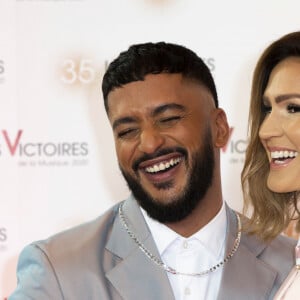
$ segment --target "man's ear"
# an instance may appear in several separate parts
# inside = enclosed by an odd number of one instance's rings
[[[223,147],[227,144],[229,137],[230,133],[230,129],[228,124],[226,115],[224,111],[222,109],[218,108],[213,113],[213,122],[214,146],[218,148],[222,148]]]

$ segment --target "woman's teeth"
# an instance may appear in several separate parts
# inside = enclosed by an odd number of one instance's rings
[[[280,159],[293,158],[297,157],[298,153],[299,152],[294,151],[290,151],[284,150],[286,151],[274,151],[270,153],[272,159]]]

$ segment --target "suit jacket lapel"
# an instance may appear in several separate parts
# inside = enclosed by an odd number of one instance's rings
[[[218,299],[221,300],[228,299],[233,300],[241,299],[245,300],[250,299],[256,300],[263,299],[268,299],[276,278],[277,272],[258,258],[258,256],[264,249],[267,246],[253,236],[248,236],[242,234],[241,242],[237,251],[234,255],[224,266],[221,284]],[[226,253],[232,249],[237,232],[237,220],[232,210],[227,207],[227,213],[228,229],[226,247]]]
[[[112,253],[120,259],[116,266],[106,273],[106,276],[122,297],[124,299],[143,299],[147,300],[168,299],[174,299],[173,293],[166,273],[145,255],[131,239],[121,223],[119,216],[116,216],[111,235],[106,247]],[[124,202],[123,211],[129,226],[138,238],[155,256],[160,257],[153,239],[136,202],[132,197]]]

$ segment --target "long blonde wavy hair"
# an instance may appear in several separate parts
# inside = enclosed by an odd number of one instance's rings
[[[276,193],[268,189],[267,184],[267,179],[269,172],[269,162],[266,152],[261,143],[259,137],[259,130],[264,118],[262,98],[268,83],[270,75],[273,69],[278,63],[287,58],[293,56],[300,56],[300,32],[293,32],[282,37],[270,45],[262,54],[256,66],[253,76],[249,117],[249,126],[248,130],[249,136],[249,143],[246,151],[245,162],[242,172],[242,184],[245,202],[244,211],[246,213],[251,210],[251,216],[247,228],[248,232],[252,234],[256,234],[266,241],[270,241],[280,233],[287,227],[291,220],[296,220],[297,223],[296,228],[299,232],[300,226],[300,216],[297,204],[297,200],[299,195],[299,191],[294,191],[287,193]]]

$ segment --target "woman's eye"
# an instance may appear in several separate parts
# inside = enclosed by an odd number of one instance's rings
[[[268,114],[270,114],[272,110],[272,107],[268,105],[263,104],[262,110],[265,115]]]
[[[293,104],[289,104],[287,107],[287,109],[289,113],[296,113],[300,112],[300,106],[298,105]]]

